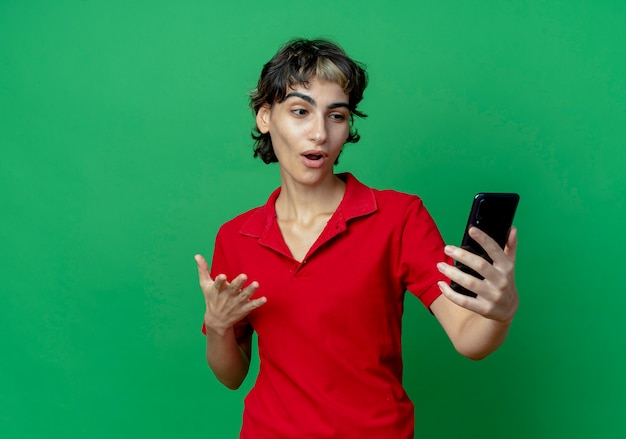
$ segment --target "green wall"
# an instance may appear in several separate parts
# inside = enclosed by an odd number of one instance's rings
[[[518,191],[522,199],[516,220],[520,238],[517,277],[522,303],[509,339],[502,350],[476,364],[457,355],[434,319],[411,296],[407,300],[404,336],[407,388],[416,404],[417,432],[429,438],[625,437],[626,392],[623,311],[626,306],[620,259],[624,247],[626,103],[626,3],[617,0],[527,1],[442,1],[356,2],[340,0],[297,3],[180,1],[0,1],[0,436],[9,438],[236,437],[245,393],[253,383],[257,359],[243,389],[233,393],[219,386],[204,363],[204,340],[199,331],[204,309],[192,255],[199,251],[210,257],[216,227],[232,216],[261,203],[278,183],[277,168],[252,159],[249,133],[253,120],[245,99],[263,64],[287,38],[329,36],[340,42],[350,54],[368,65],[371,81],[362,107],[370,118],[357,122],[363,141],[347,147],[338,170],[350,170],[369,185],[422,195],[448,243],[459,243],[472,194],[479,191]]]

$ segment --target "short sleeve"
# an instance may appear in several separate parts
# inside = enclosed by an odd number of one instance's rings
[[[433,219],[423,204],[422,199],[413,196],[404,213],[404,218],[400,241],[399,269],[406,289],[421,300],[424,306],[428,308],[441,293],[437,284],[440,281],[450,282],[436,267],[439,262],[451,262],[451,260],[444,252],[445,243]]]

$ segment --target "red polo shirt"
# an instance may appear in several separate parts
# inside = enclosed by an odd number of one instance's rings
[[[211,271],[212,277],[224,272],[230,280],[241,272],[261,284],[256,294],[266,296],[268,302],[236,326],[238,337],[256,330],[258,337],[260,368],[256,383],[246,398],[241,438],[251,439],[322,438],[386,438],[413,439],[414,409],[402,385],[401,322],[405,290],[417,296],[427,308],[440,294],[436,282],[445,278],[436,270],[436,263],[448,259],[443,252],[444,243],[434,222],[417,196],[387,190],[383,191],[368,188],[349,174],[342,174],[347,185],[343,200],[302,262],[295,261],[283,239],[276,220],[275,201],[281,189],[276,190],[265,205],[244,213],[223,225],[217,235]]]

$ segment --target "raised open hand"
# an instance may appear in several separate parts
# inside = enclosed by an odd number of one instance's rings
[[[248,280],[245,274],[239,275],[229,282],[224,274],[220,274],[213,280],[210,276],[207,262],[202,255],[195,255],[198,268],[199,281],[205,299],[206,309],[204,319],[206,329],[222,335],[236,323],[242,319],[252,311],[266,303],[266,298],[262,297],[251,300],[250,298],[259,287],[258,282],[254,281],[243,287]]]

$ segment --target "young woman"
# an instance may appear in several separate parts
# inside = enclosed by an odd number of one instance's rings
[[[338,46],[326,40],[292,40],[265,65],[250,103],[256,114],[255,155],[267,163],[277,162],[282,182],[266,203],[225,223],[218,232],[210,272],[206,259],[196,254],[200,282],[206,304],[204,323],[207,362],[215,375],[227,388],[238,389],[248,372],[253,330],[258,334],[260,369],[255,385],[246,398],[241,438],[402,438],[414,437],[414,408],[402,386],[401,321],[405,290],[413,293],[434,314],[461,355],[478,360],[492,353],[504,340],[519,303],[514,280],[516,229],[512,229],[505,251],[476,227],[470,232],[492,258],[493,264],[460,248],[445,245],[434,222],[417,196],[368,188],[350,174],[334,174],[334,167],[345,143],[358,141],[359,135],[353,127],[353,116],[366,116],[357,109],[367,83],[366,71]],[[482,281],[458,270],[451,264],[454,257],[484,276]],[[477,293],[476,299],[454,292],[449,286],[450,279]]]

